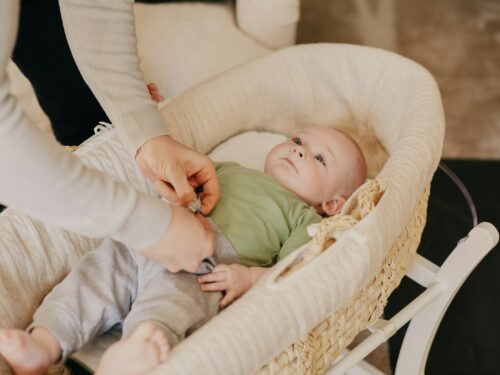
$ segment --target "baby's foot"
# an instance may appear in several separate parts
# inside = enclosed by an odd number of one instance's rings
[[[163,331],[152,322],[144,322],[126,339],[120,341],[111,346],[104,354],[95,375],[112,375],[116,374],[131,375],[137,375],[145,373],[167,359],[170,347]]]
[[[25,331],[13,329],[0,330],[0,352],[12,368],[16,375],[41,375],[54,363],[52,350]]]

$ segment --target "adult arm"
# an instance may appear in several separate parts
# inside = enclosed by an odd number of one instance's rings
[[[170,205],[154,197],[137,191],[121,183],[113,181],[100,172],[86,167],[79,159],[68,153],[54,140],[35,126],[23,112],[18,102],[10,93],[6,69],[15,41],[19,11],[19,0],[7,0],[0,2],[0,202],[16,208],[48,223],[92,237],[110,237],[138,249],[147,249],[149,255],[171,270],[187,269],[194,272],[202,259],[212,254],[214,246],[213,233],[207,229],[207,224],[180,206],[171,211]],[[183,227],[185,234],[178,234]],[[197,247],[192,246],[192,242],[197,243]]]
[[[219,197],[219,187],[214,169],[209,159],[178,143],[169,136],[166,126],[159,114],[156,104],[151,98],[143,78],[138,55],[133,10],[133,0],[108,0],[104,1],[86,0],[59,0],[63,23],[70,48],[80,72],[132,153],[137,156],[138,163],[145,175],[153,181],[161,194],[171,201],[176,201],[185,204],[197,198],[191,185],[203,185],[202,204],[202,212],[206,214],[211,211]]]
[[[19,0],[7,0],[2,2],[0,13],[0,171],[1,175],[0,192],[0,202],[26,212],[43,221],[92,237],[108,236],[140,249],[149,247],[158,241],[169,224],[171,215],[169,205],[151,196],[139,192],[122,184],[111,180],[101,173],[86,167],[75,157],[67,152],[50,137],[33,124],[23,112],[17,100],[10,94],[6,68],[15,42],[19,12]]]

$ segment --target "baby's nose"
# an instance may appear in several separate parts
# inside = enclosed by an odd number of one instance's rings
[[[298,153],[299,157],[302,158],[304,156],[303,151],[298,149],[299,148],[295,148],[293,149],[294,153]]]

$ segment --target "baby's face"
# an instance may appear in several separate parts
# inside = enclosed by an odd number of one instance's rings
[[[294,135],[288,140],[275,146],[266,157],[265,166],[265,173],[273,177],[288,189],[296,194],[320,212],[322,203],[342,196],[345,189],[344,183],[346,174],[352,165],[352,160],[359,152],[355,145],[342,133],[327,127],[307,127]]]

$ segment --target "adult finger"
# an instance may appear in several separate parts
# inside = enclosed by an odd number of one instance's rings
[[[164,98],[164,97],[156,93],[151,93],[151,97],[154,101],[159,102],[165,99]]]
[[[154,83],[150,83],[148,84],[147,85],[147,86],[149,90],[159,92],[158,86]]]
[[[213,209],[218,200],[220,196],[220,188],[218,179],[214,168],[211,164],[205,167],[196,174],[195,177],[198,184],[203,186],[203,191],[200,195],[201,203],[202,203],[201,210],[206,216]]]
[[[181,205],[186,206],[187,204],[196,200],[196,194],[193,188],[189,183],[187,178],[183,170],[177,167],[170,177],[169,181],[173,187],[175,191],[178,200]]]
[[[191,177],[189,177],[188,180],[189,185],[193,187],[193,188],[197,188],[200,185],[196,179],[197,178]]]
[[[154,184],[155,188],[160,195],[171,203],[174,204],[179,204],[179,202],[176,194],[174,190],[165,182],[161,180],[156,180]]]
[[[213,232],[213,230],[210,224],[206,218],[201,214],[197,213],[198,214],[195,214],[196,219],[198,219],[206,230],[210,232]],[[216,270],[219,271],[219,269]],[[215,268],[214,269],[215,271]]]

